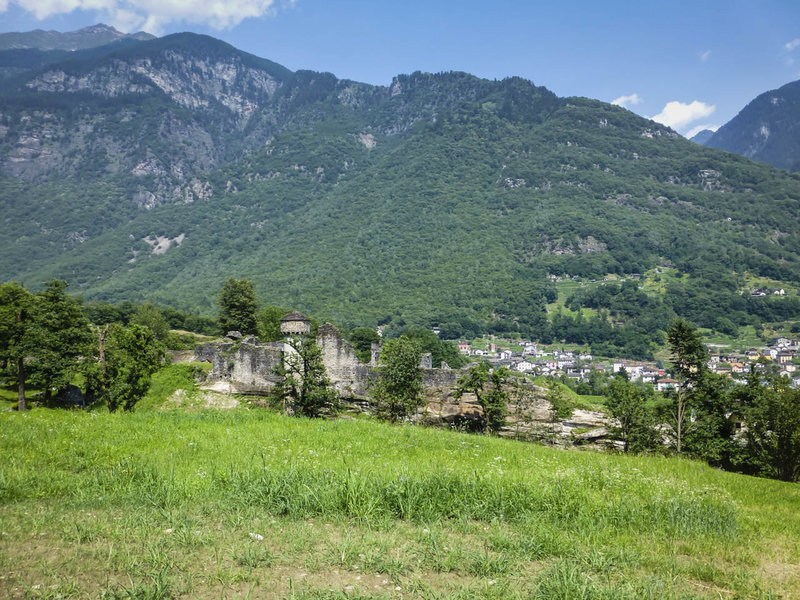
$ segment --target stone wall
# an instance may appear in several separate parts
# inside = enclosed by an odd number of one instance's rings
[[[209,377],[210,382],[225,380],[229,382],[237,393],[252,394],[269,394],[278,379],[274,373],[283,360],[283,342],[262,343],[252,336],[243,339],[237,343],[230,341],[214,342],[198,346],[195,350],[197,360],[212,363],[212,371]]]
[[[546,390],[529,384],[522,391],[523,403],[508,405],[507,426],[500,431],[501,436],[565,445],[581,445],[598,448],[612,444],[608,439],[608,420],[604,413],[576,410],[570,418],[562,421],[550,422],[551,408],[545,397]],[[261,343],[253,336],[236,342],[227,340],[201,345],[195,349],[195,359],[213,363],[209,383],[226,382],[235,393],[267,395],[278,380],[274,371],[283,359],[286,348],[283,342]],[[413,420],[426,424],[466,430],[475,430],[482,421],[483,412],[474,395],[465,393],[459,400],[454,397],[457,382],[462,373],[443,364],[443,368],[422,368],[424,401]],[[357,358],[354,347],[343,338],[333,325],[326,324],[319,327],[316,338],[329,379],[350,410],[370,412],[368,391],[371,379],[377,376],[373,371],[374,364],[364,364]],[[377,358],[378,348],[372,348],[373,363]]]
[[[323,361],[327,374],[333,385],[342,398],[358,400],[367,400],[369,381],[372,376],[370,365],[364,364],[357,358],[355,350],[351,344],[342,338],[337,328],[330,324],[324,324],[317,329],[316,343],[321,349]]]

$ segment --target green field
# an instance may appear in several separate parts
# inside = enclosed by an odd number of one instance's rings
[[[671,598],[800,598],[800,486],[719,472],[696,462],[662,458],[639,458],[560,450],[505,440],[411,426],[395,427],[362,420],[310,421],[285,417],[264,410],[244,408],[232,411],[158,411],[116,414],[36,409],[27,414],[0,413],[0,597],[9,598]]]

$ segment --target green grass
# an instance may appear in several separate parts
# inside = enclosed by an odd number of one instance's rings
[[[606,397],[601,395],[577,395],[578,400],[577,403],[577,408],[591,407],[585,410],[601,410],[605,407]]]
[[[703,336],[703,340],[708,343],[722,346],[729,349],[740,350],[745,350],[752,347],[765,347],[765,341],[757,333],[753,326],[741,326],[736,336],[730,336],[708,329],[701,328],[697,331]]]
[[[409,426],[396,427],[360,420],[316,421],[293,419],[260,410],[182,412],[160,411],[117,414],[35,410],[27,414],[0,413],[0,559],[4,576],[0,580],[0,596],[15,598],[261,598],[750,598],[799,597],[800,580],[792,577],[800,562],[799,486],[723,473],[691,461],[563,451],[506,440]]]
[[[559,381],[555,381],[543,376],[534,377],[533,383],[541,387],[547,387],[552,381],[562,393],[571,403],[575,409],[594,411],[605,411],[605,397],[593,395],[579,395],[567,385]]]
[[[661,266],[646,272],[643,277],[640,283],[641,289],[652,296],[662,296],[666,293],[667,285],[672,282],[688,281],[688,275],[680,275],[677,269]]]
[[[18,391],[16,385],[11,386],[0,387],[0,411],[18,406]],[[41,395],[42,391],[39,389],[26,387],[25,391],[27,400],[30,404],[31,400],[35,400]]]
[[[18,401],[18,394],[16,388],[4,387],[0,387],[0,407],[5,408],[16,405]]]
[[[158,371],[152,376],[150,388],[145,396],[136,406],[136,412],[151,411],[162,407],[167,400],[178,390],[184,390],[186,399],[190,400],[197,392],[196,378],[199,373],[209,371],[213,365],[209,363],[181,363],[168,365]]]

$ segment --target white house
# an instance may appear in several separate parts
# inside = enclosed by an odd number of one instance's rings
[[[671,389],[680,389],[680,383],[678,380],[667,378],[658,380],[656,384],[656,391],[663,391]]]
[[[534,370],[535,364],[524,360],[517,363],[513,366],[514,370],[523,373],[528,373]]]

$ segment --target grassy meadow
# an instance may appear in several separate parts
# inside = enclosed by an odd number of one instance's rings
[[[506,440],[411,426],[391,426],[360,419],[317,421],[288,418],[256,407],[227,411],[145,411],[127,414],[36,409],[26,414],[0,412],[0,598],[103,598],[107,599],[240,598],[340,599],[349,598],[543,598],[581,599],[800,598],[800,486],[724,473],[692,461],[566,451]]]

